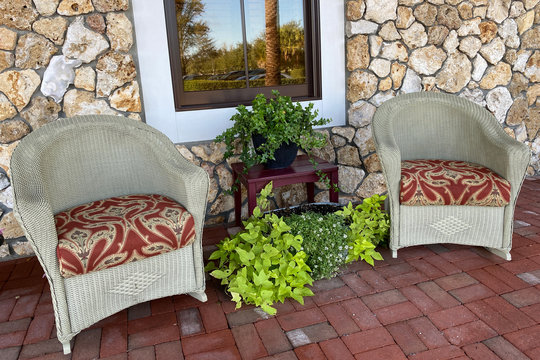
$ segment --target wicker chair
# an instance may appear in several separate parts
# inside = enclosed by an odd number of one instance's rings
[[[104,318],[135,304],[158,298],[179,294],[187,294],[206,302],[202,249],[202,235],[209,181],[207,172],[184,159],[167,137],[144,123],[118,116],[81,116],[76,118],[58,120],[31,133],[20,142],[11,158],[11,169],[14,192],[14,212],[37,256],[49,281],[54,309],[58,338],[63,345],[64,353],[70,353],[70,341],[77,333]],[[74,206],[102,199],[129,194],[158,194],[166,196],[181,204],[193,217],[195,225],[195,242],[176,250],[109,268],[67,278],[61,276],[56,250],[58,241],[54,215]]]
[[[376,112],[372,123],[373,137],[388,188],[388,206],[391,217],[391,232],[390,247],[395,258],[398,249],[415,245],[442,243],[482,246],[509,261],[512,242],[513,216],[517,197],[521,187],[530,158],[528,147],[507,135],[493,115],[479,105],[458,96],[440,93],[423,92],[398,96],[382,104]],[[499,207],[462,205],[408,206],[400,204],[401,161],[417,159],[459,160],[482,165],[509,181],[511,188],[508,205]]]

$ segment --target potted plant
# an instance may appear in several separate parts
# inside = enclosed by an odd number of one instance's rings
[[[361,259],[372,265],[375,260],[382,260],[381,256],[375,249],[377,244],[388,239],[389,231],[389,216],[380,208],[385,198],[377,195],[364,199],[363,203],[355,207],[350,204],[344,207],[337,207],[338,211],[329,207],[315,206],[309,208],[302,206],[263,213],[269,206],[268,197],[272,196],[272,183],[270,182],[261,192],[252,216],[244,223],[245,229],[219,243],[216,251],[212,253],[205,269],[214,277],[220,280],[239,308],[242,303],[253,304],[272,315],[277,311],[272,306],[276,301],[282,302],[287,298],[292,298],[303,304],[303,297],[314,295],[307,285],[311,285],[314,280],[333,277],[344,264]]]
[[[326,143],[326,139],[324,135],[315,131],[313,127],[328,124],[331,119],[317,118],[319,112],[313,109],[313,104],[311,103],[304,107],[298,102],[293,103],[290,97],[280,95],[278,91],[272,90],[273,98],[268,99],[262,94],[257,95],[253,101],[251,110],[242,104],[237,107],[237,113],[232,116],[233,126],[225,131],[214,140],[218,142],[223,141],[227,147],[223,159],[228,159],[236,155],[237,146],[241,147],[239,158],[244,164],[246,173],[253,165],[264,164],[268,168],[283,168],[289,166],[295,159],[299,147],[310,156],[312,149],[323,147]]]

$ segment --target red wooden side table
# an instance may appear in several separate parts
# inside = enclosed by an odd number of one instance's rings
[[[231,165],[233,172],[233,180],[239,179],[240,183],[246,187],[248,198],[248,215],[251,215],[256,205],[256,196],[259,191],[271,181],[273,181],[273,187],[275,188],[287,185],[301,183],[306,183],[307,189],[308,202],[314,202],[314,183],[320,180],[315,171],[319,170],[326,174],[329,178],[331,183],[338,185],[338,166],[329,163],[322,159],[314,157],[318,164],[316,170],[310,162],[307,155],[299,155],[289,167],[281,169],[265,169],[263,165],[257,165],[251,168],[246,175],[243,172],[244,164],[240,162]],[[236,225],[241,226],[241,207],[242,203],[241,194],[241,184],[234,193]],[[331,189],[329,191],[329,198],[331,202],[338,202],[339,198],[339,193]]]

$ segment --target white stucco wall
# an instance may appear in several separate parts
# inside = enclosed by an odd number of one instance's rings
[[[162,1],[132,0],[143,98],[146,122],[164,133],[175,143],[210,140],[231,126],[229,119],[235,112],[235,108],[175,112],[163,3]],[[344,1],[328,0],[321,0],[321,50],[322,72],[322,100],[313,101],[321,116],[332,118],[332,126],[344,125],[346,121],[345,82],[345,60],[344,11]]]

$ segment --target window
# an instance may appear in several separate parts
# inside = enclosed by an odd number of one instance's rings
[[[318,1],[302,0],[164,0],[170,59],[176,110],[186,110],[232,106],[242,103],[248,104],[259,92],[269,95],[272,89],[278,89],[281,94],[290,96],[298,100],[319,99],[321,95]]]

